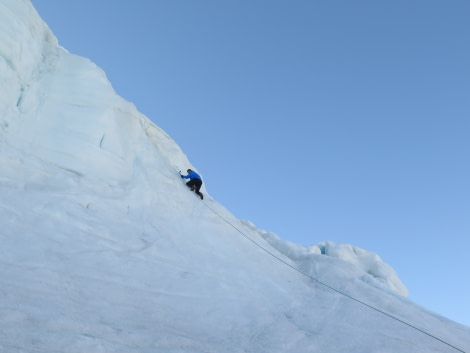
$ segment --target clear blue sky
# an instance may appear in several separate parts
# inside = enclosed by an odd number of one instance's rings
[[[284,239],[307,245],[327,240],[352,244],[374,252],[393,267],[410,291],[410,299],[451,319],[470,325],[469,245],[470,241],[470,21],[470,2],[465,0],[323,1],[244,0],[240,1],[193,0],[67,0],[31,0],[66,50],[88,58],[103,68],[117,92],[173,137],[203,176],[209,193],[238,217],[250,220],[260,228],[274,232]]]

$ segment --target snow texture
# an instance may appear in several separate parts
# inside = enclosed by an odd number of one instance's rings
[[[470,329],[427,310],[407,299],[407,290],[392,268],[377,255],[351,245],[323,242],[307,247],[284,241],[274,234],[258,229],[250,222],[237,219],[202,188],[205,197],[203,202],[187,189],[177,171],[194,168],[176,143],[131,104],[116,94],[103,71],[90,61],[65,51],[38,14],[29,0],[0,0],[0,163],[0,219],[2,223],[0,257],[0,351],[38,353],[97,352],[267,352],[470,352]]]

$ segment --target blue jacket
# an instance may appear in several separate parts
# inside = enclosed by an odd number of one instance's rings
[[[182,177],[186,179],[188,179],[189,177],[190,180],[195,179],[203,180],[201,178],[196,172],[192,171],[188,174],[188,175]]]

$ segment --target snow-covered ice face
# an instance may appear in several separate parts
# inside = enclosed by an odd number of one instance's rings
[[[395,274],[374,255],[353,247],[327,243],[307,248],[286,242],[238,219],[210,197],[210,208],[191,196],[177,174],[178,166],[193,165],[170,137],[115,93],[103,72],[95,65],[58,47],[28,0],[0,0],[0,77],[10,80],[0,97],[0,118],[11,124],[0,131],[0,262],[0,352],[153,352],[157,351],[290,353],[346,351],[352,353],[371,351],[372,347],[386,347],[388,352],[413,351],[439,352],[439,344],[416,332],[316,283],[292,268],[296,268],[352,296],[400,316],[463,346],[469,343],[470,331],[427,311],[395,293],[373,284],[396,285]],[[24,43],[10,49],[10,43]],[[269,250],[268,255],[257,244]]]

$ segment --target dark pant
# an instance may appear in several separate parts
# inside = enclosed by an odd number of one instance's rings
[[[193,189],[199,194],[199,191],[202,185],[202,180],[198,179],[192,179],[186,183],[187,186]]]

